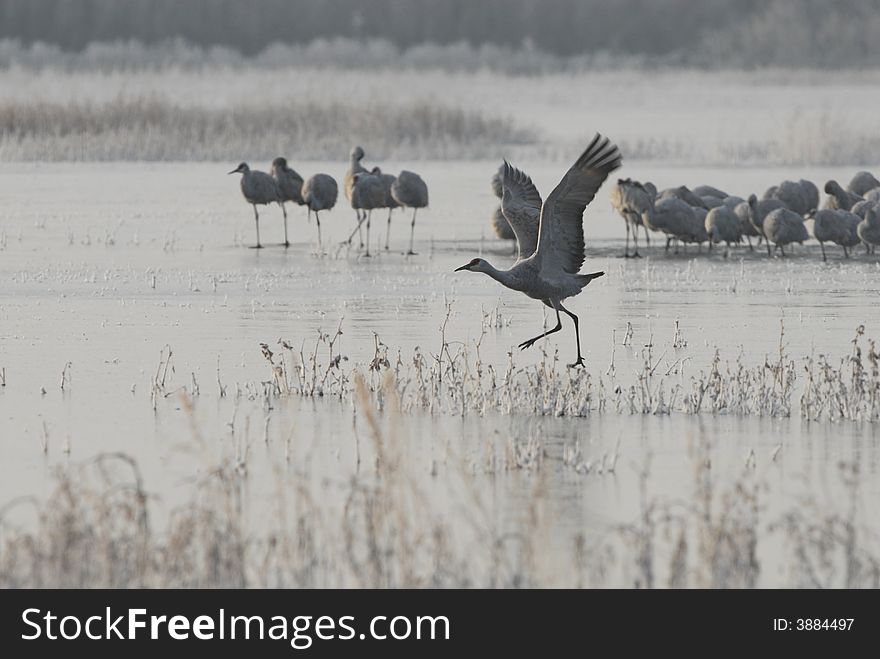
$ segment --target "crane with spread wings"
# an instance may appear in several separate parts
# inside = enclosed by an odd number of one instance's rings
[[[505,161],[502,179],[502,209],[517,238],[518,258],[509,270],[499,270],[483,259],[477,258],[456,269],[485,273],[506,287],[541,301],[556,312],[557,325],[553,328],[518,345],[523,350],[541,339],[562,329],[560,311],[573,319],[577,343],[577,360],[569,367],[584,366],[579,337],[578,317],[563,306],[561,301],[576,295],[594,279],[603,276],[604,272],[578,274],[585,260],[583,213],[609,174],[621,166],[622,158],[618,148],[605,137],[597,134],[583,153],[544,202],[530,177]]]

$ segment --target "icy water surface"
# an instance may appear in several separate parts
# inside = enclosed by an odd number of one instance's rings
[[[451,347],[479,340],[484,314],[491,314],[490,329],[480,342],[481,360],[503,374],[512,350],[519,367],[541,361],[541,344],[520,354],[515,344],[540,332],[545,317],[541,305],[478,274],[452,271],[479,254],[501,267],[512,263],[511,247],[493,238],[488,220],[497,202],[487,184],[496,162],[394,163],[421,172],[430,187],[431,206],[416,219],[416,256],[406,257],[409,218],[394,212],[390,251],[383,251],[387,216],[377,210],[372,219],[373,258],[339,245],[355,225],[344,200],[322,219],[325,253],[318,254],[315,229],[301,208],[288,208],[292,247],[283,250],[280,209],[261,210],[264,250],[253,250],[253,215],[238,191],[238,177],[224,175],[235,163],[0,165],[0,366],[6,380],[0,392],[0,502],[51,491],[53,467],[81,463],[104,451],[134,456],[161,510],[170,508],[217,460],[233,455],[247,466],[248,504],[256,528],[279,507],[278,486],[291,471],[306,479],[329,507],[340,505],[343,486],[372,461],[368,431],[348,399],[286,397],[267,405],[258,390],[273,377],[259,344],[281,355],[281,339],[310,356],[320,330],[332,333],[343,322],[336,350],[347,369],[370,363],[378,339],[406,364],[417,347],[426,355],[439,355],[447,302],[452,308],[444,333]],[[580,418],[489,413],[459,415],[419,412],[384,421],[404,441],[412,469],[431,504],[465,525],[477,495],[501,528],[528,514],[537,487],[548,519],[542,552],[564,554],[576,535],[601,536],[609,527],[638,520],[643,502],[639,473],[647,471],[647,497],[670,501],[692,499],[700,446],[706,445],[717,482],[731,484],[749,469],[764,488],[760,515],[769,523],[813,495],[823,509],[843,501],[839,463],[860,465],[860,500],[879,496],[877,423],[800,419],[797,381],[790,418],[730,415],[638,414],[610,409]],[[639,260],[622,260],[623,224],[611,211],[604,188],[586,213],[587,271],[606,271],[567,306],[581,318],[581,339],[591,378],[608,380],[611,363],[620,382],[636,383],[649,345],[654,369],[683,384],[710,366],[717,349],[724,363],[739,359],[750,368],[778,359],[781,322],[785,354],[799,363],[811,354],[845,358],[859,324],[869,337],[878,335],[877,297],[880,261],[861,252],[848,261],[833,247],[824,265],[815,243],[794,249],[790,259],[769,259],[761,249],[665,254],[656,240]],[[623,174],[665,185],[708,183],[745,197],[785,178],[848,179],[850,169],[806,171],[661,168],[635,163]],[[764,544],[762,584],[784,583],[777,537]],[[529,170],[545,198],[563,171],[558,164],[517,163]],[[574,361],[573,329],[565,318],[563,331],[545,342],[550,357],[558,346],[560,363]],[[167,345],[174,354],[158,402],[150,392]],[[302,174],[324,171],[342,180],[344,164],[300,163]],[[539,469],[527,455],[499,466],[513,443],[542,457]],[[473,476],[467,488],[459,484],[462,473]],[[550,581],[565,586],[564,574]]]

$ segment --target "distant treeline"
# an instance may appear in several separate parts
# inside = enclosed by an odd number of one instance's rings
[[[222,47],[249,56],[262,52],[270,43],[305,44],[321,39],[384,40],[403,50],[424,43],[490,45],[507,49],[533,49],[562,58],[599,53],[661,59],[664,63],[703,66],[767,66],[841,68],[880,65],[880,0],[572,0],[1,0],[0,5],[0,38],[53,44],[66,51],[80,51],[90,43],[135,40],[151,45],[179,38],[203,48]]]

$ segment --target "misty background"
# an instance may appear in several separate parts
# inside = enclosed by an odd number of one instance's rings
[[[493,159],[526,155],[550,160],[571,158],[571,147],[597,130],[612,133],[629,158],[687,164],[846,164],[875,161],[880,148],[880,0],[701,0],[246,0],[0,0],[0,158],[7,160],[267,160],[282,152],[303,159],[344,159],[353,143],[362,143],[375,157],[409,159]]]
[[[403,50],[422,44],[473,46],[487,45],[540,51],[560,57],[603,54],[701,66],[859,67],[880,65],[880,0],[699,0],[478,0],[168,0],[3,0],[0,4],[0,38],[15,39],[26,45],[42,42],[72,53],[84,50],[92,43],[135,40],[150,45],[176,38],[205,49],[221,47],[252,57],[273,43],[304,44],[320,39],[384,40],[393,49]]]

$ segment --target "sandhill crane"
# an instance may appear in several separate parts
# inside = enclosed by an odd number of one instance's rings
[[[770,198],[779,200],[789,209],[800,215],[804,215],[816,207],[810,205],[809,194],[802,187],[801,183],[788,180],[785,180],[775,187],[775,191]]]
[[[503,194],[502,178],[503,176],[504,164],[502,163],[498,170],[494,173],[491,179],[491,185],[493,193],[498,199],[501,199]]]
[[[653,206],[642,213],[642,220],[649,229],[667,234],[666,251],[672,240],[677,240],[685,243],[694,242],[698,243],[705,242],[708,238],[704,225],[706,209],[702,208],[697,209],[675,196],[670,196],[656,202]]]
[[[370,173],[359,172],[354,175],[351,199],[351,207],[357,211],[362,211],[366,220],[366,249],[365,256],[370,257],[370,247],[369,243],[370,237],[371,215],[373,209],[384,207],[385,201],[385,194],[383,185],[379,177]],[[346,241],[350,244],[355,232],[359,233],[363,218],[359,220],[358,225]]]
[[[819,209],[820,197],[818,187],[812,182],[805,179],[800,179],[799,182],[802,193],[807,202],[808,207],[807,212]]]
[[[711,247],[713,243],[725,242],[729,250],[730,243],[740,243],[742,240],[742,231],[740,219],[733,210],[724,205],[711,209],[707,214],[704,224],[707,233],[709,237]]]
[[[803,243],[809,236],[802,216],[787,208],[783,207],[772,211],[764,218],[763,227],[764,234],[768,242],[768,256],[769,254],[769,243],[773,243],[784,257],[784,246],[793,243]]]
[[[749,203],[741,198],[732,196],[725,199],[725,205],[732,210],[737,217],[740,223],[740,230],[742,234],[746,239],[750,250],[754,249],[751,241],[751,237],[757,237],[759,241],[763,239],[763,235],[752,223],[750,219],[750,210]]]
[[[504,214],[501,206],[499,205],[494,209],[491,219],[492,228],[498,238],[504,240],[515,240],[516,237],[511,227]]]
[[[864,199],[876,203],[874,204],[880,203],[880,187],[874,188],[864,194]]]
[[[315,213],[318,233],[319,250],[322,244],[319,211],[332,209],[337,201],[338,193],[338,187],[334,178],[324,173],[318,173],[306,180],[301,189],[301,195],[304,203],[308,209],[308,214]]]
[[[456,269],[485,273],[503,285],[542,302],[556,312],[557,323],[554,328],[519,344],[520,349],[528,348],[541,339],[562,329],[560,310],[574,321],[577,345],[577,360],[569,366],[584,366],[580,346],[578,317],[563,306],[561,301],[576,295],[594,279],[603,276],[603,272],[578,274],[585,259],[583,216],[585,209],[609,174],[621,166],[621,156],[616,146],[598,133],[588,147],[568,171],[540,208],[539,222],[536,226],[529,220],[533,215],[512,214],[507,216],[517,236],[521,258],[508,270],[498,270],[479,257]],[[540,202],[540,197],[525,186],[526,176],[507,164],[503,183],[504,191],[524,205]]]
[[[858,171],[850,181],[847,187],[847,191],[860,197],[865,195],[865,193],[873,189],[880,187],[880,181],[867,171]]]
[[[349,168],[344,176],[343,183],[344,192],[347,200],[351,203],[354,184],[354,178],[357,173],[368,173],[367,169],[361,165],[361,161],[364,157],[364,150],[359,146],[354,146],[350,152],[350,163]],[[360,209],[356,209],[356,215],[357,229],[360,239],[360,246],[363,247],[363,242],[360,232],[362,221]]]
[[[266,205],[273,202],[281,204],[281,197],[278,191],[275,181],[272,176],[264,172],[250,169],[246,163],[242,162],[229,174],[242,173],[240,184],[242,193],[248,203],[252,204],[254,209],[256,232],[256,243],[255,248],[262,248],[259,230],[259,218],[257,205]]]
[[[865,219],[867,211],[874,208],[875,212],[880,212],[880,202],[877,202],[865,199],[865,200],[859,202],[850,209],[851,212],[857,215],[862,219]]]
[[[834,180],[829,180],[824,187],[825,192],[829,195],[823,208],[831,210],[850,210],[852,206],[862,200],[862,197],[854,194],[845,190]]]
[[[729,196],[728,194],[715,187],[707,185],[703,185],[693,188],[693,193],[702,198],[708,196],[723,199]]]
[[[387,207],[389,211],[387,221],[385,250],[389,250],[390,228],[393,209],[400,207],[391,194],[391,189],[396,179],[395,175],[383,173],[377,165],[370,171],[373,175],[378,176],[382,184],[385,194],[385,200],[382,208]]]
[[[683,185],[676,188],[668,188],[662,191],[657,198],[660,200],[666,199],[672,197],[677,198],[685,202],[689,205],[693,207],[707,208],[702,198],[695,194],[689,189]]]
[[[625,221],[627,233],[625,247],[624,258],[629,258],[629,238],[632,231],[634,246],[634,250],[631,256],[636,258],[640,257],[638,250],[638,229],[640,225],[644,228],[646,240],[649,245],[648,230],[642,222],[642,213],[651,207],[656,193],[656,188],[652,194],[649,188],[637,181],[628,178],[617,180],[616,184],[611,186],[609,190],[609,200],[612,206]]]
[[[784,204],[777,199],[764,199],[758,200],[755,194],[751,194],[747,203],[749,220],[752,225],[760,236],[764,237],[767,245],[768,256],[772,255],[770,243],[764,230],[764,223],[767,215],[775,210],[785,208]],[[740,217],[742,212],[737,212]]]
[[[408,255],[414,255],[414,231],[417,209],[428,207],[428,188],[423,179],[417,174],[407,170],[402,170],[391,187],[391,195],[400,206],[413,209],[410,243]]]
[[[272,176],[275,181],[278,192],[281,199],[280,204],[283,212],[284,228],[284,246],[289,247],[288,233],[287,228],[287,215],[285,205],[285,201],[292,201],[300,206],[304,203],[301,192],[303,184],[303,179],[296,171],[289,167],[285,158],[281,157],[277,157],[272,161],[271,172]]]
[[[710,195],[705,195],[701,197],[705,208],[710,210],[724,205],[724,199]]]
[[[857,234],[866,248],[867,253],[875,254],[876,246],[880,244],[880,214],[875,208],[868,208],[865,214],[865,218],[860,222],[857,228]]]

